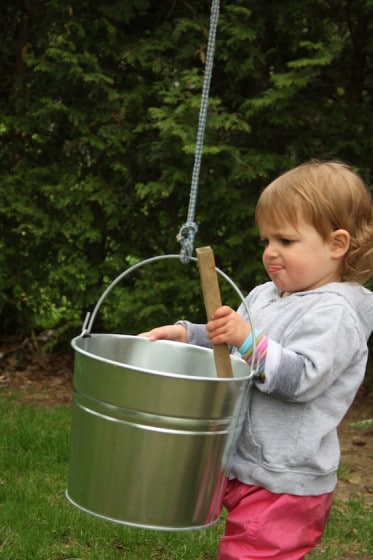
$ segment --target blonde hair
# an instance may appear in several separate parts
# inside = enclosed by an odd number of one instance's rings
[[[321,162],[317,161],[309,161],[283,174],[266,187],[260,196],[256,208],[255,219],[259,228],[269,223],[279,226],[286,221],[296,228],[300,220],[304,220],[315,228],[325,242],[331,233],[338,229],[345,229],[350,235],[350,245],[344,259],[343,281],[351,281],[366,282],[373,277],[373,214],[372,199],[367,187],[359,176],[346,164],[336,161]]]

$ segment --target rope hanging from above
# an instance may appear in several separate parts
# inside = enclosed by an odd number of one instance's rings
[[[220,0],[212,0],[209,35],[208,40],[204,77],[198,126],[196,144],[195,156],[191,183],[189,205],[188,209],[187,220],[182,226],[177,236],[177,240],[181,243],[182,248],[180,254],[181,261],[186,264],[192,255],[195,235],[198,230],[198,226],[195,222],[195,214],[197,199],[199,178],[200,172],[204,137],[207,118],[207,113],[209,94],[213,65],[215,46],[216,33],[219,16],[220,6]]]

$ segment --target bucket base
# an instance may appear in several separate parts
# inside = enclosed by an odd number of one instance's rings
[[[153,525],[141,523],[137,523],[125,521],[121,519],[115,519],[87,509],[76,503],[69,495],[68,490],[66,490],[65,495],[67,499],[70,504],[78,509],[82,512],[90,515],[101,520],[125,526],[134,528],[151,530],[158,531],[163,531],[174,532],[185,531],[200,530],[208,528],[214,526],[219,520],[219,516],[215,519],[208,523],[204,523],[200,525],[186,526],[176,527],[178,526],[169,526],[171,527]]]

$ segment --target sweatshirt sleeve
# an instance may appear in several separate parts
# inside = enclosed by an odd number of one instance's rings
[[[282,340],[278,342],[268,338],[264,383],[256,385],[259,390],[285,400],[297,402],[305,402],[313,399],[319,395],[335,382],[347,383],[358,387],[363,379],[349,380],[348,375],[341,375],[348,372],[349,366],[358,360],[367,361],[367,345],[363,334],[352,312],[342,305],[323,305],[306,313],[284,333]]]
[[[188,321],[177,321],[176,325],[177,324],[183,325],[187,332],[187,343],[208,348],[213,348],[208,338],[205,326],[204,324],[193,323]]]

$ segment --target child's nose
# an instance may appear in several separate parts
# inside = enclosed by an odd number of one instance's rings
[[[278,251],[275,244],[272,242],[268,242],[265,248],[264,253],[266,257],[276,256],[278,253]]]

